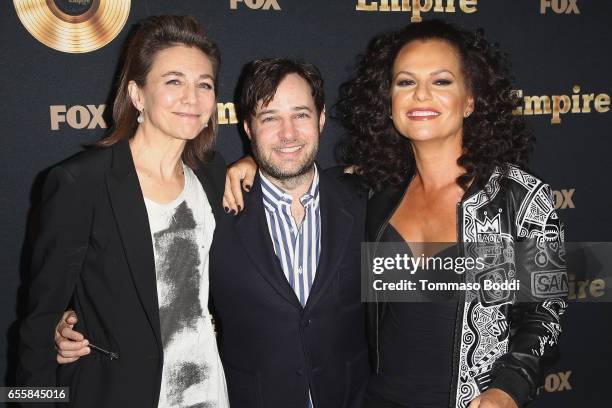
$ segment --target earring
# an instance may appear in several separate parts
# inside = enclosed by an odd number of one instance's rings
[[[144,110],[140,110],[142,111],[139,111],[139,116],[137,117],[137,121],[140,125],[141,124],[144,122],[143,113]]]
[[[469,111],[465,113],[464,116],[465,118],[469,117],[472,112],[470,111]]]
[[[205,123],[204,128],[207,128],[208,127],[208,123]]]

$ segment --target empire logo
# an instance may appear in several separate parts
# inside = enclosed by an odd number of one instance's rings
[[[568,189],[554,190],[553,189],[552,193],[555,205],[555,209],[576,209],[575,204],[573,201],[573,196],[575,192],[575,188]]]
[[[421,14],[432,11],[435,13],[456,13],[455,0],[381,0],[377,1],[367,0],[357,0],[356,11],[383,12],[394,11],[411,12],[410,22],[422,22]],[[475,13],[477,10],[477,4],[478,0],[457,0],[458,6],[461,11],[467,14]]]
[[[572,371],[565,371],[551,374],[547,376],[544,382],[544,390],[548,392],[553,392],[568,391],[573,389],[569,380],[572,373]]]
[[[599,278],[588,280],[577,280],[575,274],[569,273],[568,276],[569,281],[568,288],[568,300],[578,300],[598,298],[606,295],[606,280]]]
[[[566,274],[564,270],[554,270],[550,271],[544,271],[536,272],[531,275],[531,286],[536,295],[541,296],[554,296],[567,293],[569,300],[574,300],[587,301],[602,297],[606,295],[606,280],[601,278],[582,280],[576,279],[576,275],[571,273]]]
[[[65,105],[50,105],[50,118],[51,130],[60,130],[60,123],[67,123],[72,129],[84,129],[107,128],[107,124],[104,120],[103,115],[105,108],[105,104],[99,105],[88,105],[84,106],[78,105],[68,107]]]
[[[77,54],[91,52],[102,48],[120,34],[128,19],[131,6],[131,0],[13,0],[14,7],[21,22],[31,35],[42,43],[51,48],[63,52]]]
[[[259,10],[271,10],[269,9],[278,10],[282,10],[277,0],[230,0],[230,9],[234,10],[238,9],[238,3],[242,3],[250,9]]]
[[[218,124],[222,125],[223,124],[234,124],[238,123],[235,107],[234,103],[229,102],[225,103],[217,103],[218,111]]]
[[[610,111],[610,95],[605,93],[596,94],[592,93],[581,94],[581,87],[575,84],[572,89],[572,95],[555,95],[549,96],[545,95],[539,96],[523,96],[523,90],[518,89],[514,91],[517,96],[523,100],[523,105],[514,110],[512,114],[519,115],[551,115],[551,124],[561,124],[561,115],[569,113],[592,113],[592,108],[599,113],[604,113]]]
[[[540,14],[545,14],[550,7],[555,14],[580,14],[580,11],[577,5],[577,0],[540,0]]]

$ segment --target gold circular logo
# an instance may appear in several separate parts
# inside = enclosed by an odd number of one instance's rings
[[[39,41],[51,48],[68,53],[84,53],[96,50],[104,46],[114,39],[122,30],[129,16],[131,0],[13,0],[18,17],[29,33]]]

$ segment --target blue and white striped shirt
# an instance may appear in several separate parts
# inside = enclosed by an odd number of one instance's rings
[[[318,171],[315,164],[313,180],[310,189],[299,199],[305,211],[301,225],[297,225],[291,213],[292,197],[276,186],[260,172],[263,200],[267,222],[275,253],[281,264],[284,273],[300,302],[304,306],[307,301],[314,279],[319,260],[320,250],[320,233],[321,229],[320,220],[319,181]]]
[[[300,199],[305,211],[301,225],[297,225],[291,213],[292,197],[276,186],[260,172],[263,200],[267,222],[275,253],[281,264],[284,273],[303,307],[306,304],[315,275],[319,260],[321,246],[320,233],[321,229],[320,218],[319,185],[319,178],[318,171],[315,164],[313,181],[309,189]],[[307,402],[307,408],[313,408],[312,398],[309,391],[309,398]]]

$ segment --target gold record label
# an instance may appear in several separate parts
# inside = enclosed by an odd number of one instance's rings
[[[121,31],[127,21],[130,12],[131,0],[13,0],[18,17],[29,33],[42,43],[53,49],[68,53],[84,53],[96,50],[104,46],[114,39]]]

